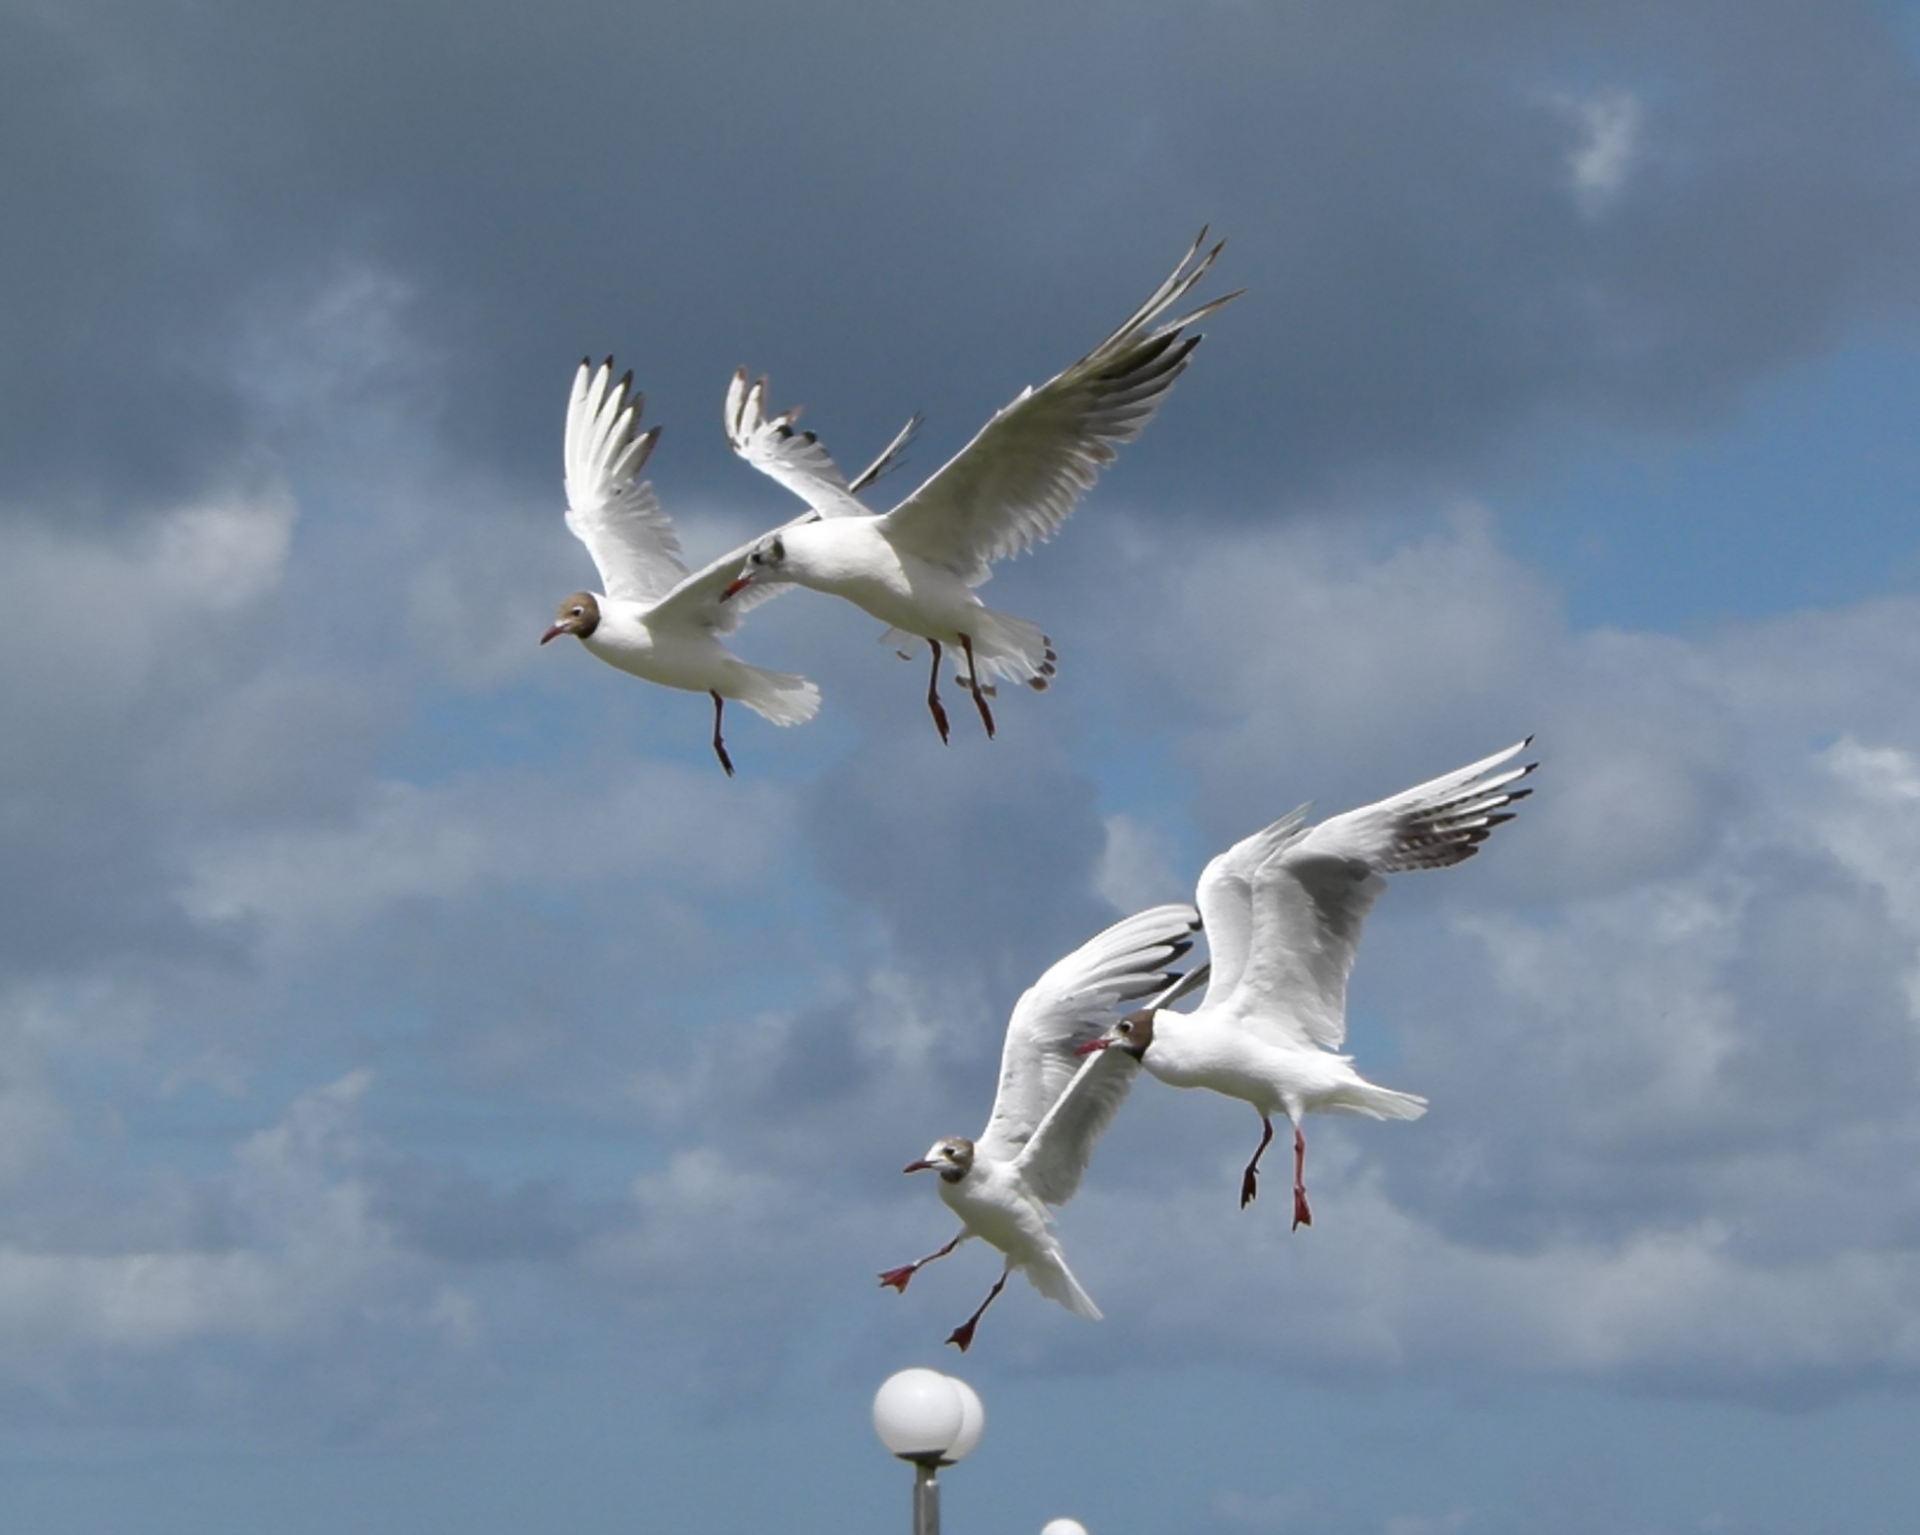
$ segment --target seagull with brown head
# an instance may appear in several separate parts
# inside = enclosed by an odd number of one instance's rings
[[[1537,766],[1506,767],[1529,740],[1384,800],[1308,826],[1304,806],[1235,845],[1206,865],[1196,895],[1209,945],[1212,971],[1202,1006],[1187,1014],[1154,1005],[1131,1013],[1081,1049],[1088,1054],[1124,1054],[1170,1086],[1208,1089],[1250,1103],[1262,1117],[1263,1136],[1241,1179],[1242,1208],[1256,1197],[1260,1159],[1273,1136],[1273,1115],[1284,1114],[1294,1127],[1294,1229],[1312,1222],[1304,1181],[1305,1140],[1301,1122],[1308,1112],[1409,1120],[1426,1112],[1425,1098],[1369,1083],[1338,1050],[1345,1036],[1346,989],[1365,918],[1393,873],[1451,866],[1470,857],[1531,789],[1514,786]]]
[[[1003,1271],[980,1307],[946,1339],[964,1352],[970,1347],[979,1320],[1017,1268],[1038,1290],[1080,1316],[1096,1321],[1102,1315],[1070,1270],[1053,1229],[1051,1207],[1065,1203],[1077,1189],[1097,1141],[1118,1110],[1139,1071],[1136,1060],[1122,1052],[1081,1061],[1082,1046],[1098,1038],[1119,1007],[1148,997],[1165,1007],[1205,976],[1174,977],[1166,968],[1189,950],[1199,921],[1193,907],[1178,904],[1153,908],[1117,923],[1050,968],[1020,999],[1008,1023],[997,1096],[987,1127],[978,1138],[944,1137],[903,1171],[937,1173],[940,1198],[963,1221],[959,1234],[930,1256],[881,1274],[880,1283],[904,1292],[917,1270],[977,1236],[1004,1254]]]
[[[1205,229],[1173,272],[1123,324],[1089,354],[1038,388],[1028,388],[994,416],[958,454],[890,512],[870,514],[844,482],[811,472],[808,461],[825,453],[812,434],[792,431],[793,411],[770,417],[765,406],[766,383],[737,374],[727,401],[726,428],[737,453],[805,499],[814,515],[751,544],[724,593],[728,601],[770,586],[797,583],[848,600],[891,627],[882,638],[909,658],[924,641],[931,653],[927,704],[943,743],[951,731],[938,686],[943,653],[964,658],[965,682],[989,738],[997,728],[988,699],[996,677],[1044,690],[1055,674],[1057,658],[1047,635],[1031,622],[987,608],[973,592],[991,576],[993,564],[1052,537],[1124,444],[1139,436],[1183,371],[1201,337],[1186,330],[1239,295],[1232,293],[1169,320],[1168,315],[1208,271],[1222,246],[1204,252]],[[890,461],[913,424],[881,458]]]
[[[819,705],[818,687],[802,676],[754,667],[734,656],[719,640],[738,627],[752,601],[722,600],[745,552],[738,549],[692,574],[681,560],[679,540],[650,483],[640,478],[658,437],[659,428],[640,430],[644,398],[633,392],[631,372],[615,382],[610,359],[598,368],[584,360],[577,371],[565,423],[566,526],[584,543],[603,580],[604,592],[578,591],[563,601],[541,644],[569,634],[600,660],[649,682],[710,695],[713,705],[712,749],[729,777],[735,771],[722,734],[724,704],[738,699],[776,725],[794,725],[812,718]]]

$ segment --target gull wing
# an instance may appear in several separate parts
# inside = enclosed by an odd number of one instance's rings
[[[1471,857],[1496,826],[1513,818],[1506,808],[1532,792],[1512,786],[1538,766],[1502,767],[1529,744],[1531,737],[1501,752],[1379,802],[1333,817],[1270,852],[1253,876],[1253,928],[1248,962],[1227,1007],[1247,1026],[1276,1039],[1337,1049],[1344,1040],[1346,989],[1365,917],[1385,887],[1384,874],[1450,866]]]
[[[1271,853],[1302,834],[1310,807],[1304,804],[1213,858],[1203,870],[1195,893],[1209,947],[1211,974],[1207,1001],[1210,1005],[1231,995],[1245,969],[1253,932],[1253,876]]]
[[[736,631],[748,611],[793,589],[791,583],[757,582],[742,588],[730,597],[723,596],[743,568],[758,539],[742,545],[683,578],[645,614],[650,629],[677,628],[720,636]],[[816,520],[811,512],[793,521],[798,522]]]
[[[1174,271],[1124,324],[1085,357],[1037,389],[1030,388],[996,414],[968,445],[880,522],[895,547],[951,571],[973,586],[986,580],[993,563],[1051,537],[1123,444],[1139,436],[1202,338],[1180,333],[1239,295],[1230,294],[1171,321],[1155,325],[1205,274],[1223,246],[1200,255],[1205,229]]]
[[[1068,1201],[1078,1189],[1096,1143],[1118,1111],[1139,1072],[1141,1063],[1128,1051],[1107,1049],[1090,1053],[1035,1130],[1014,1163],[1029,1188],[1049,1206]],[[1165,1008],[1199,987],[1208,972],[1205,964],[1177,979],[1141,1006],[1154,1010]]]
[[[659,429],[638,430],[645,397],[633,393],[631,371],[614,383],[611,357],[597,370],[585,359],[576,373],[566,419],[564,457],[568,528],[586,545],[609,597],[651,603],[665,595],[687,575],[677,535],[648,482],[638,479],[657,439]]]
[[[1082,1066],[1077,1049],[1102,1035],[1117,1007],[1163,990],[1171,978],[1165,967],[1189,951],[1200,920],[1192,907],[1181,903],[1156,907],[1116,923],[1049,968],[1021,997],[1009,1019],[996,1098],[990,1119],[978,1142],[981,1154],[1009,1160],[1021,1151]]]
[[[795,431],[794,424],[802,412],[796,407],[770,417],[766,408],[766,377],[749,382],[744,369],[738,369],[730,383],[724,407],[724,421],[729,444],[740,458],[793,493],[821,517],[873,515],[857,498],[856,492],[884,476],[893,466],[918,429],[920,419],[916,414],[880,455],[851,484],[812,431]]]

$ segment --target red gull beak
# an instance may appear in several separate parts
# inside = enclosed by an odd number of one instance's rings
[[[751,584],[754,578],[749,574],[738,577],[727,585],[721,594],[721,600],[726,600],[731,598]]]
[[[1109,1049],[1113,1041],[1103,1037],[1088,1042],[1078,1047],[1074,1053],[1078,1056],[1084,1056]]]
[[[565,625],[556,623],[543,634],[539,643],[543,645],[562,634],[570,632]]]
[[[912,1162],[903,1169],[903,1173],[911,1173],[924,1170],[932,1170],[936,1167],[935,1163],[923,1159]]]

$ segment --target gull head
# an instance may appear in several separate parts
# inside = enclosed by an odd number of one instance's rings
[[[1082,1046],[1077,1053],[1084,1055],[1112,1048],[1121,1050],[1140,1061],[1153,1042],[1155,1012],[1149,1009],[1127,1015],[1100,1037]]]
[[[974,1141],[964,1137],[949,1137],[936,1142],[921,1159],[907,1165],[902,1171],[909,1173],[926,1170],[937,1170],[943,1179],[949,1182],[957,1182],[964,1178],[973,1165],[975,1157]]]
[[[543,635],[540,641],[542,645],[563,634],[573,634],[583,639],[592,634],[598,626],[601,616],[597,599],[592,593],[581,591],[570,596],[560,605],[555,623]]]
[[[748,552],[736,577],[722,592],[722,600],[730,598],[758,580],[783,578],[787,552],[784,536],[779,531],[760,538]]]

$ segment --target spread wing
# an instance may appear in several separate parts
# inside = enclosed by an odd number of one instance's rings
[[[967,446],[881,521],[882,529],[898,548],[951,571],[973,586],[987,579],[992,563],[1051,537],[1123,444],[1143,430],[1202,338],[1180,332],[1239,295],[1230,294],[1176,319],[1155,325],[1204,275],[1222,248],[1217,244],[1201,258],[1205,232],[1147,302],[1092,352],[1036,390],[1029,388],[994,416]]]
[[[647,626],[656,632],[668,627],[700,631],[723,636],[737,629],[748,611],[793,589],[790,583],[756,582],[725,598],[724,594],[740,572],[758,539],[732,550],[682,579],[646,613]]]
[[[610,358],[597,370],[585,359],[576,373],[566,419],[564,457],[568,527],[586,546],[598,570],[607,596],[650,603],[666,594],[686,576],[677,535],[648,482],[638,479],[658,436],[658,429],[638,430],[645,397],[633,393],[631,371],[614,383]]]
[[[1083,1058],[1078,1070],[1035,1130],[1014,1163],[1030,1188],[1046,1203],[1057,1206],[1069,1200],[1077,1190],[1098,1139],[1114,1118],[1139,1072],[1139,1060],[1126,1050],[1099,1050]],[[1204,963],[1141,1005],[1149,1009],[1164,1009],[1200,985],[1208,972]]]
[[[1021,997],[1009,1019],[997,1095],[990,1119],[977,1144],[981,1154],[1009,1160],[1022,1150],[1082,1066],[1077,1049],[1102,1035],[1116,1007],[1162,990],[1171,978],[1166,967],[1189,951],[1199,915],[1184,903],[1153,908],[1115,924],[1049,968]]]
[[[872,464],[850,484],[815,433],[793,429],[801,410],[796,407],[769,418],[766,409],[766,377],[749,383],[745,370],[739,368],[730,383],[724,407],[724,420],[729,443],[739,457],[796,495],[821,517],[872,515],[857,498],[857,491],[873,483],[893,468],[920,425],[915,415]]]
[[[1211,1005],[1231,996],[1245,968],[1253,931],[1253,876],[1269,854],[1301,834],[1310,808],[1304,804],[1210,860],[1202,873],[1195,894],[1209,948],[1211,975],[1207,1002]]]
[[[1246,967],[1228,1005],[1249,1027],[1293,1041],[1337,1048],[1344,1040],[1346,989],[1365,917],[1385,887],[1384,874],[1450,866],[1471,857],[1495,826],[1513,818],[1506,807],[1529,795],[1531,789],[1511,787],[1537,766],[1502,767],[1529,744],[1529,740],[1382,801],[1327,820],[1270,852],[1253,875],[1251,944]]]

